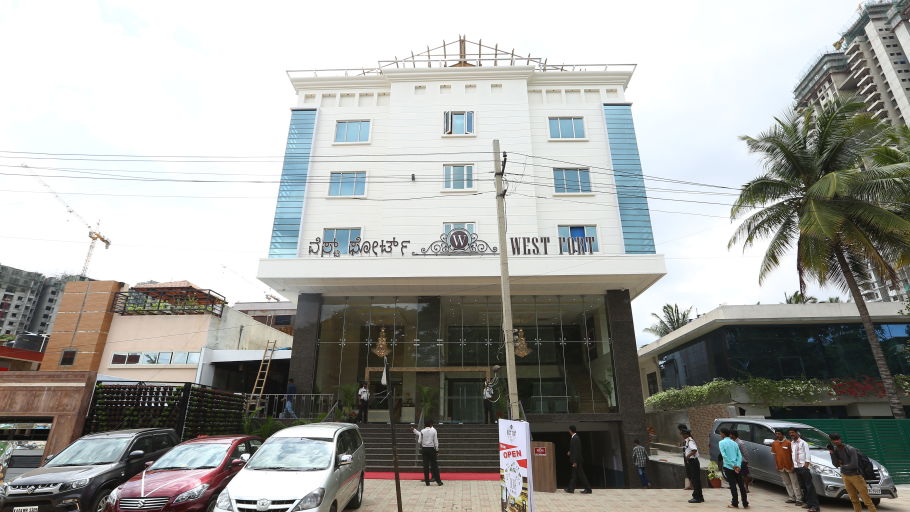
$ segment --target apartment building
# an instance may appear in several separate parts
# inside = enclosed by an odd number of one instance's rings
[[[910,48],[910,0],[866,2],[860,5],[856,17],[842,34],[842,38],[835,44],[835,51],[825,52],[814,62],[794,89],[797,108],[825,104],[839,97],[857,97],[865,103],[867,112],[875,118],[896,125],[905,125],[910,116],[910,64],[907,59]],[[859,282],[865,298],[870,301],[897,301],[910,299],[910,267],[898,270],[898,278],[895,283],[869,268],[869,278]]]
[[[70,280],[82,279],[77,277],[46,277],[40,273],[26,271],[0,264],[0,336],[14,336],[27,332],[42,334],[50,333],[65,283]]]
[[[622,470],[610,461],[623,459],[622,445],[645,433],[630,302],[665,274],[664,260],[655,250],[630,104],[625,96],[635,65],[561,65],[461,39],[400,60],[380,61],[378,66],[347,71],[313,70],[288,72],[298,100],[293,109],[269,255],[260,262],[258,278],[296,303],[290,373],[300,392],[334,393],[343,386],[367,380],[376,394],[387,388],[379,383],[383,362],[373,349],[388,349],[392,370],[389,378],[398,395],[419,403],[430,388],[437,421],[470,423],[483,422],[482,383],[504,364],[499,250],[510,254],[514,342],[529,349],[517,362],[518,397],[537,435],[561,432],[569,422],[583,419],[604,438],[605,473]],[[497,138],[506,157],[508,245],[499,248],[492,143]]]

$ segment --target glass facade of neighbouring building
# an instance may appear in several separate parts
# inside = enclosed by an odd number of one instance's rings
[[[845,323],[841,324],[752,325],[724,326],[660,355],[658,360],[664,389],[704,384],[716,378],[737,379],[756,377],[775,379],[798,378],[853,378],[859,376],[877,376],[878,372],[862,324]],[[910,374],[910,323],[884,323],[875,325],[889,368],[895,374]]]
[[[505,394],[504,348],[501,338],[502,305],[499,296],[400,296],[396,297],[325,297],[321,308],[316,385],[320,393],[333,393],[343,386],[363,381],[367,372],[371,371],[373,387],[377,385],[383,361],[371,351],[383,337],[390,350],[389,363],[395,370],[389,376],[398,396],[405,397],[404,402],[415,401],[430,388],[430,394],[444,397],[445,404],[436,404],[440,417],[450,421],[483,422],[482,386],[486,371],[495,365],[501,365],[499,389]],[[532,352],[525,357],[516,357],[519,398],[526,413],[617,412],[612,354],[604,297],[600,295],[567,295],[563,296],[515,296],[512,303],[514,328],[520,330]],[[377,386],[373,395],[385,390]]]
[[[304,206],[305,192],[315,128],[316,110],[293,110],[292,113],[277,202],[269,251],[269,258],[293,258],[297,256],[300,228]]]
[[[619,207],[625,250],[629,254],[655,254],[655,247],[640,159],[631,111],[630,104],[604,104],[604,113]]]

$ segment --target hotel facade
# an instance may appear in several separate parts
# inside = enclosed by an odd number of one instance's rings
[[[666,273],[663,256],[656,254],[630,105],[625,96],[635,65],[557,65],[461,39],[404,59],[382,61],[372,69],[291,71],[289,77],[296,92],[268,258],[260,261],[259,278],[296,303],[290,373],[300,393],[338,393],[342,387],[369,381],[375,395],[386,388],[380,384],[383,361],[371,351],[380,343],[389,348],[390,381],[401,401],[395,419],[407,423],[427,404],[437,422],[478,423],[483,421],[482,384],[500,364],[500,413],[507,411],[499,252],[508,251],[511,279],[514,342],[526,344],[531,353],[517,359],[518,396],[537,440],[564,433],[570,422],[589,434],[604,471],[621,473],[632,439],[645,436],[644,412],[630,302]],[[493,140],[499,140],[505,159],[507,247],[498,247]]]

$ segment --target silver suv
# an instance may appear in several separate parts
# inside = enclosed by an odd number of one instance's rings
[[[755,418],[739,417],[716,419],[709,437],[711,459],[717,461],[719,457],[718,444],[721,438],[720,430],[724,428],[737,433],[745,443],[751,478],[779,485],[784,485],[777,470],[774,456],[771,451],[770,444],[775,438],[774,431],[779,429],[787,433],[788,429],[795,428],[800,432],[800,437],[810,445],[810,466],[817,495],[835,498],[848,498],[839,469],[832,465],[830,454],[826,448],[831,442],[827,434],[811,426],[784,420],[770,420]],[[871,460],[875,469],[876,479],[867,481],[870,496],[877,505],[882,498],[897,498],[897,490],[894,483],[885,467],[876,461]]]

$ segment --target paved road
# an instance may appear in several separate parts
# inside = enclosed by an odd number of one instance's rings
[[[706,504],[687,504],[691,492],[680,489],[595,489],[592,495],[557,493],[535,493],[536,508],[537,512],[564,512],[585,510],[618,512],[633,511],[652,512],[683,511],[713,512],[726,511],[730,496],[728,489],[705,489]],[[499,482],[451,481],[440,487],[435,485],[427,486],[418,481],[402,481],[403,512],[445,511],[450,512],[495,512],[499,510]],[[360,512],[397,512],[393,480],[367,480],[364,503]],[[805,510],[782,502],[786,499],[783,489],[767,484],[757,484],[750,494],[750,510],[766,512],[801,512]],[[900,498],[893,500],[883,500],[879,508],[882,512],[910,511],[910,493],[904,493]],[[822,510],[853,511],[848,500],[841,501],[823,501]]]

